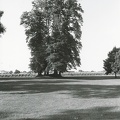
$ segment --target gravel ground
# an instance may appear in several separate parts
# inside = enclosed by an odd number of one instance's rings
[[[71,79],[32,79],[30,80],[1,80],[0,83],[0,120],[120,120],[120,80],[118,79],[93,80]]]

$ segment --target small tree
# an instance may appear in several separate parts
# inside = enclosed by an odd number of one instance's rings
[[[13,74],[13,71],[11,71],[8,73]]]
[[[113,62],[111,66],[113,71],[115,74],[115,77],[117,77],[116,74],[119,72],[120,68],[120,50],[116,53],[115,57],[115,61],[114,64]]]
[[[14,70],[16,71],[13,73],[18,74],[21,72],[19,70]]]
[[[118,48],[114,47],[108,54],[108,58],[104,60],[104,67],[103,67],[105,70],[107,75],[110,73],[114,72],[115,74],[115,78],[118,71],[118,64],[116,54],[120,49],[120,48]]]

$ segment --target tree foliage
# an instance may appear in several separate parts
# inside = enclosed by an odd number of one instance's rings
[[[120,68],[120,49],[119,49],[115,56],[115,61],[116,62],[112,63],[111,68],[112,66],[112,71],[115,73],[115,77],[117,77],[116,74],[119,72]]]
[[[77,0],[34,0],[32,4],[33,4],[33,9],[29,12],[24,12],[21,18],[21,24],[25,26],[25,31],[27,38],[28,45],[31,51],[32,56],[30,65],[31,69],[40,73],[44,71],[49,72],[47,71],[53,70],[57,75],[58,71],[59,73],[67,71],[67,69],[76,68],[76,66],[80,66],[80,58],[79,53],[82,46],[80,41],[81,35],[82,34],[81,27],[83,22],[82,15],[83,11],[81,5],[77,3]]]
[[[44,14],[40,11],[37,10],[37,8],[34,8],[35,6],[33,8],[30,12],[24,12],[24,13],[21,18],[21,25],[22,23],[25,27],[26,28],[25,33],[27,37],[27,39],[28,45],[31,50],[31,56],[32,56],[31,60],[30,67],[34,72],[38,72],[40,75],[42,71],[43,72],[46,61],[45,58],[45,50],[46,46],[45,44],[46,28],[44,20]]]
[[[5,29],[2,23],[0,21],[0,34],[5,32]],[[0,11],[0,20],[4,12],[2,11]]]
[[[104,60],[104,67],[103,67],[105,70],[107,75],[108,74],[112,72],[114,72],[116,74],[118,71],[118,62],[116,61],[117,59],[116,54],[120,49],[120,48],[118,48],[114,47],[108,54],[108,58]]]
[[[17,74],[21,73],[20,72],[20,71],[16,69],[14,73]]]
[[[120,68],[120,49],[119,49],[115,56],[115,61],[117,64],[118,68]]]

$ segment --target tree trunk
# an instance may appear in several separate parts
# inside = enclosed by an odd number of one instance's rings
[[[58,72],[55,68],[54,70],[54,74],[55,76],[58,75]]]
[[[44,71],[40,70],[38,72],[38,76],[42,76],[42,72]]]
[[[61,71],[59,71],[59,76],[61,76]]]
[[[117,78],[117,73],[115,71],[115,78]]]
[[[47,75],[49,75],[49,71],[47,71]]]
[[[41,76],[43,74],[40,72],[38,72],[38,76]]]
[[[46,71],[44,71],[44,75],[46,75]]]

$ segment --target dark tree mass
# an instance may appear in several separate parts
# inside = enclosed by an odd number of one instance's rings
[[[41,73],[49,74],[49,72],[54,71],[54,75],[59,75],[63,72],[67,71],[67,70],[72,68],[76,68],[76,66],[80,66],[80,58],[79,53],[80,55],[80,50],[82,46],[80,41],[82,32],[81,33],[81,28],[83,21],[82,15],[83,11],[80,4],[75,0],[35,0],[32,2],[33,6],[32,10],[28,12],[24,12],[21,17],[21,25],[24,25],[25,29],[25,33],[27,37],[27,39],[28,45],[31,51],[32,59],[31,57],[30,67],[31,69],[41,75]]]
[[[116,74],[119,70],[117,66],[119,65],[115,63],[118,63],[115,61],[117,61],[116,57],[118,56],[116,56],[118,52],[120,49],[120,48],[118,48],[114,47],[108,54],[108,58],[103,61],[104,63],[104,67],[103,67],[105,70],[107,75],[108,74],[114,72],[116,77]]]
[[[1,20],[0,23],[0,34],[5,32],[5,29],[2,23],[1,24]],[[3,14],[3,11],[0,11],[0,20]]]

